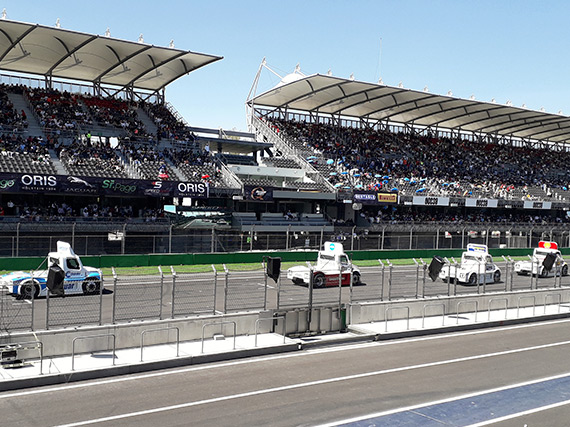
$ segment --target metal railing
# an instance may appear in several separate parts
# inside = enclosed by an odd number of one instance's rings
[[[176,332],[176,357],[179,357],[180,339],[180,329],[177,327],[166,327],[164,328],[159,328],[155,329],[143,330],[141,333],[140,356],[140,361],[143,362],[144,337],[147,333],[163,331],[168,331],[175,330]]]
[[[385,311],[385,332],[389,331],[388,330],[388,320],[389,322],[388,314],[393,311],[398,310],[405,310],[406,312],[406,330],[409,330],[410,320],[410,307],[408,306],[393,306],[391,307],[387,307]]]
[[[222,326],[228,324],[234,325],[233,326],[233,348],[231,349],[235,350],[236,348],[237,322],[233,321],[221,321],[219,322],[212,322],[206,323],[202,326],[201,347],[201,352],[203,355],[204,351],[205,331],[206,327],[213,326]]]
[[[91,339],[107,337],[107,338],[111,337],[113,338],[112,357],[112,365],[115,366],[116,352],[116,334],[100,334],[98,335],[83,336],[75,337],[72,342],[72,364],[71,371],[75,371],[75,345],[76,341],[80,340],[84,340]]]
[[[255,326],[255,332],[254,347],[257,347],[258,338],[259,324],[260,322],[265,321],[273,321],[281,319],[283,324],[282,329],[283,340],[283,344],[285,344],[286,340],[286,326],[285,317],[283,316],[271,316],[273,317],[266,318],[262,318],[256,319]]]

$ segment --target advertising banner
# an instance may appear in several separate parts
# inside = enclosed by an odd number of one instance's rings
[[[419,196],[413,196],[413,205],[432,206],[449,206],[450,201],[450,197],[439,197]]]
[[[260,186],[244,185],[244,197],[246,200],[265,201],[273,201],[273,187],[267,186]]]
[[[53,175],[0,173],[0,193],[49,193],[89,195],[129,196],[142,197],[146,196],[157,197],[180,197],[207,198],[209,194],[209,188],[207,184],[202,182],[160,181],[114,178]]]
[[[468,198],[466,199],[465,200],[465,206],[470,207],[482,207],[497,208],[498,206],[498,199],[484,199]]]
[[[366,192],[355,192],[353,195],[353,202],[357,203],[368,204],[374,204],[397,203],[398,201],[398,194],[394,193],[388,193]]]
[[[552,205],[552,202],[548,202],[530,201],[524,201],[524,206],[523,204],[524,209],[551,209]]]

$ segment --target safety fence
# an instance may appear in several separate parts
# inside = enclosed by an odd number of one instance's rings
[[[399,250],[461,250],[471,243],[487,245],[491,249],[529,249],[537,246],[540,240],[557,241],[562,249],[570,249],[570,233],[564,225],[556,224],[540,226],[521,223],[497,224],[494,228],[478,223],[467,223],[463,225],[439,223],[381,224],[368,227],[335,227],[333,232],[328,226],[306,231],[286,230],[270,232],[257,231],[253,225],[249,230],[217,229],[213,223],[211,229],[178,229],[164,221],[159,223],[108,223],[104,220],[62,222],[10,222],[0,216],[0,257],[41,257],[54,248],[58,240],[68,241],[79,256],[141,254],[215,254],[254,251],[318,250],[326,240],[341,242],[348,251]],[[90,224],[89,232],[79,226]]]
[[[437,275],[430,276],[429,264],[422,259],[415,259],[415,265],[395,265],[389,260],[378,259],[377,265],[319,278],[309,262],[306,267],[308,281],[287,279],[287,270],[279,271],[279,277],[269,273],[265,267],[252,271],[230,271],[225,264],[219,272],[212,264],[210,272],[192,273],[178,273],[175,268],[158,268],[155,274],[140,276],[118,275],[114,272],[104,278],[104,286],[92,295],[75,295],[39,297],[32,291],[29,300],[9,293],[7,288],[0,292],[0,335],[23,330],[38,330],[73,327],[85,325],[101,325],[249,311],[307,309],[319,307],[338,307],[339,312],[348,304],[364,302],[393,301],[456,295],[485,294],[570,287],[570,279],[564,264],[555,265],[546,275],[538,264],[533,267],[539,274],[518,275],[515,269],[515,262],[508,256],[497,263],[499,274],[495,270],[482,274],[489,266],[482,265],[474,270],[479,279],[473,283],[454,281],[460,266],[454,258],[449,259],[441,266],[442,278]]]

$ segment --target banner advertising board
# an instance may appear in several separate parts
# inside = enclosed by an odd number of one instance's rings
[[[263,201],[273,201],[273,187],[267,186],[260,186],[244,185],[244,197],[246,200]]]
[[[197,182],[146,180],[76,176],[4,173],[0,173],[0,193],[42,193],[91,195],[127,196],[142,197],[146,196],[159,197],[178,197],[207,198],[209,194],[209,186],[203,182]]]

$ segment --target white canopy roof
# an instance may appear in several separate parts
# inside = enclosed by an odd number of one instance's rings
[[[460,130],[478,133],[562,143],[570,141],[570,118],[566,116],[527,109],[520,107],[462,99],[451,96],[436,95],[426,92],[344,79],[326,75],[318,74],[304,77],[285,79],[274,88],[253,98],[249,103],[253,105],[336,115],[348,117],[390,121],[398,123]]]
[[[215,56],[127,41],[57,28],[0,19],[0,70],[4,70],[91,82],[122,87],[131,86],[135,88],[155,91],[164,87],[181,76],[222,58]]]

